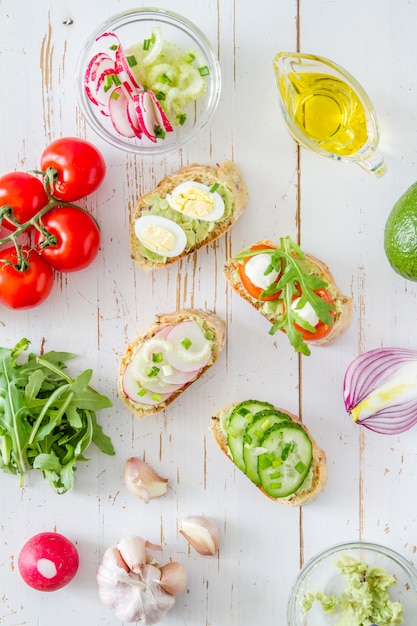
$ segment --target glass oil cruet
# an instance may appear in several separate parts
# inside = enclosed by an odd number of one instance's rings
[[[282,112],[291,134],[297,143],[318,153],[334,159],[355,162],[367,171],[378,177],[382,176],[386,170],[384,159],[376,151],[379,140],[379,130],[375,112],[372,103],[361,85],[348,72],[331,61],[314,55],[296,53],[280,52],[274,58],[274,69]]]

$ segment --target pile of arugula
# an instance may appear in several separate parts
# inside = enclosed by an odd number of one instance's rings
[[[76,355],[70,353],[50,351],[41,355],[27,354],[26,360],[20,357],[22,352],[28,349],[30,342],[23,338],[13,349],[0,348],[0,468],[11,473],[20,474],[22,487],[25,473],[32,469],[40,469],[45,480],[59,493],[64,493],[74,488],[74,477],[77,461],[86,461],[84,454],[92,442],[105,454],[114,455],[114,449],[110,438],[104,434],[96,419],[96,411],[113,406],[111,400],[89,386],[92,370],[85,370],[73,379],[66,372],[66,361]]]

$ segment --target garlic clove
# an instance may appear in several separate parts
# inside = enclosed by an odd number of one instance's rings
[[[147,503],[152,499],[160,497],[167,493],[167,487],[168,479],[162,478],[144,461],[136,457],[131,457],[125,462],[124,473],[125,484],[129,492],[142,499]]]
[[[220,539],[219,531],[213,521],[203,516],[189,516],[182,521],[179,531],[196,551],[202,555],[212,557],[217,553],[219,547]]]
[[[187,581],[187,573],[184,567],[180,564],[176,562],[170,562],[160,568],[161,576],[159,582],[160,586],[168,593],[174,596],[178,595],[185,589]]]
[[[117,547],[123,560],[128,566],[130,570],[137,574],[142,574],[146,563],[146,541],[140,537],[133,536],[122,538],[117,545]]]

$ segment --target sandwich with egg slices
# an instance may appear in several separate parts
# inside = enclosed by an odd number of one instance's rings
[[[217,360],[225,342],[226,322],[210,311],[189,308],[166,314],[157,315],[153,323],[131,343],[126,348],[120,363],[118,381],[119,396],[137,417],[141,418],[163,410],[182,394],[192,383],[201,378],[204,374]]]
[[[298,245],[287,236],[280,239],[279,246],[268,240],[259,241],[228,260],[225,265],[223,272],[227,281],[237,293],[259,311],[272,325],[269,332],[273,334],[279,330],[287,334],[290,342],[296,351],[306,355],[310,354],[309,345],[328,345],[347,329],[350,323],[351,315],[352,299],[342,294],[326,264],[311,255],[304,253]]]
[[[175,173],[161,180],[155,189],[140,198],[131,217],[130,230],[130,244],[132,260],[145,271],[167,267],[212,242],[225,234],[240,216],[245,208],[247,200],[246,186],[242,173],[235,163],[227,160],[221,165],[215,166],[201,165],[195,163],[181,168]]]
[[[300,506],[312,501],[324,490],[327,480],[327,466],[325,452],[319,447],[307,428],[296,416],[267,402],[256,400],[247,400],[233,403],[221,410],[212,417],[210,429],[218,446],[258,488],[264,495],[281,504],[288,506]]]

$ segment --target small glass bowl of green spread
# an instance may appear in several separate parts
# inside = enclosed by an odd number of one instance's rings
[[[417,570],[403,556],[388,548],[375,544],[363,542],[338,544],[318,554],[303,567],[291,591],[288,606],[288,626],[415,626],[417,613]]]
[[[174,12],[159,8],[136,8],[114,16],[104,22],[91,33],[81,50],[77,64],[75,85],[78,104],[85,119],[92,129],[103,139],[112,145],[126,152],[152,156],[178,150],[199,136],[212,120],[219,102],[221,90],[221,74],[219,61],[206,35],[194,24],[186,18]]]

